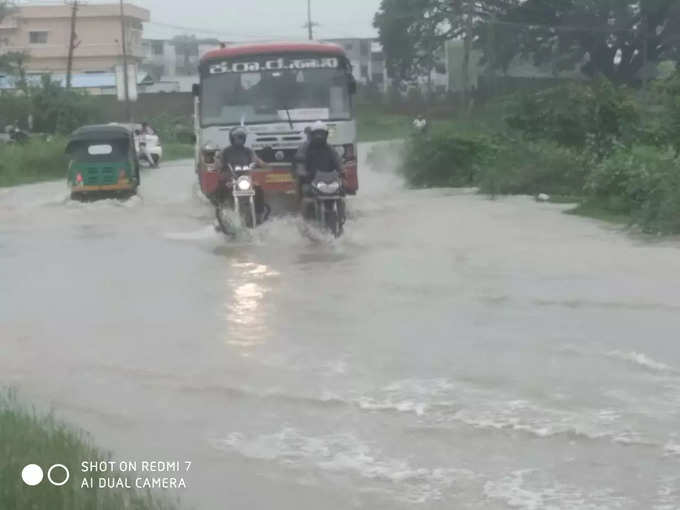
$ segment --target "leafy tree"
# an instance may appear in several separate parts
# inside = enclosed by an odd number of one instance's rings
[[[97,118],[97,111],[90,97],[86,94],[66,89],[46,75],[42,77],[41,87],[31,88],[31,108],[34,118],[34,129],[39,132],[60,133],[69,133],[81,125],[90,123]]]
[[[379,10],[374,19],[374,26],[378,29],[380,40],[384,48],[388,73],[394,80],[407,81],[431,72],[437,65],[443,56],[443,48],[447,40],[459,38],[465,41],[465,54],[462,72],[464,77],[463,82],[467,85],[467,79],[471,48],[474,41],[477,28],[487,20],[505,13],[520,4],[521,0],[382,0]]]
[[[26,70],[25,64],[29,57],[27,53],[23,52],[9,52],[3,55],[0,55],[0,72],[16,78],[16,84],[17,88],[25,92],[27,91]]]
[[[648,69],[643,69],[646,62],[654,64],[664,59],[677,59],[680,47],[680,3],[676,0],[526,0],[495,19],[493,25],[479,33],[480,44],[486,51],[487,60],[497,67],[507,67],[512,59],[518,55],[532,59],[537,64],[552,63],[556,69],[572,69],[578,67],[588,76],[603,75],[614,82],[632,84],[640,82],[644,73],[649,73]]]

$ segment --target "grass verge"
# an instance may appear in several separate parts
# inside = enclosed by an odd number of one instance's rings
[[[11,186],[61,178],[65,178],[68,164],[68,160],[64,152],[66,140],[61,137],[50,141],[38,140],[32,140],[25,144],[18,145],[10,144],[0,144],[0,187]]]
[[[12,391],[1,391],[0,396],[0,509],[99,510],[178,510],[178,506],[150,492],[133,489],[93,489],[81,488],[83,477],[80,468],[81,461],[108,461],[111,457],[93,446],[89,436],[55,420],[52,415],[42,415],[21,405]],[[29,464],[36,464],[42,467],[44,472],[53,464],[63,464],[70,470],[71,478],[63,487],[56,487],[45,480],[37,486],[30,487],[23,483],[21,476],[22,468]]]

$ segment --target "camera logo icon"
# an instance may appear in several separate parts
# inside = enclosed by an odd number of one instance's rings
[[[70,472],[67,467],[62,464],[54,464],[47,470],[47,479],[53,486],[60,487],[66,484],[70,478]],[[39,465],[33,464],[29,464],[24,467],[21,473],[21,477],[25,484],[32,487],[37,486],[43,481],[44,475],[43,469]]]

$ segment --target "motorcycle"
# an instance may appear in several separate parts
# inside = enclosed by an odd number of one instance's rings
[[[256,165],[252,164],[248,166],[228,166],[232,178],[223,184],[225,188],[224,198],[216,202],[216,218],[223,233],[228,234],[233,233],[232,222],[233,217],[239,218],[246,227],[252,229],[266,220],[269,215],[270,207],[264,204],[265,211],[262,218],[258,218],[256,202],[257,187],[253,181],[252,172]]]
[[[335,171],[329,172],[323,172],[317,171],[309,187],[309,192],[303,200],[305,211],[309,211],[313,204],[314,216],[318,224],[329,231],[337,238],[341,236],[344,230],[345,216],[345,197],[343,189],[342,179],[339,173]]]

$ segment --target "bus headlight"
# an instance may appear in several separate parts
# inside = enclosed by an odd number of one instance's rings
[[[238,178],[237,183],[237,188],[241,191],[248,191],[252,189],[252,183],[250,178],[245,176],[243,176]]]

